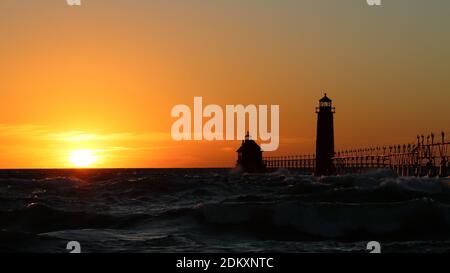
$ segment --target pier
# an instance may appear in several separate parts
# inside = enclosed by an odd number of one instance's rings
[[[335,174],[359,173],[374,169],[390,169],[396,172],[400,176],[435,176],[446,177],[450,174],[449,170],[450,152],[450,139],[446,139],[447,133],[442,132],[437,140],[433,133],[426,136],[417,136],[417,142],[400,145],[371,147],[367,148],[351,149],[336,152],[332,159]],[[285,156],[263,157],[263,161],[268,171],[281,168],[288,169],[296,169],[308,173],[315,173],[316,156],[314,155],[297,155]]]
[[[253,145],[253,152],[248,152],[243,149],[245,142],[238,151],[238,165],[242,166],[246,171],[272,171],[278,169],[293,169],[318,176],[327,175],[339,175],[351,173],[360,173],[375,169],[391,169],[400,176],[413,176],[446,177],[450,175],[449,167],[450,155],[450,140],[448,136],[450,132],[442,132],[438,135],[431,133],[426,135],[418,135],[414,141],[400,145],[382,146],[377,146],[365,148],[358,148],[335,151],[334,136],[334,120],[335,108],[332,104],[332,100],[326,94],[319,101],[319,107],[316,108],[317,119],[316,154],[300,155],[272,156],[253,156],[263,152],[257,144]],[[248,166],[262,166],[257,168],[245,168]]]

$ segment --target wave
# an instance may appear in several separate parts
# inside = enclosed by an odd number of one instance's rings
[[[118,228],[123,228],[134,224],[146,219],[149,216],[142,214],[136,214],[119,216],[82,211],[77,211],[59,210],[37,203],[32,203],[23,208],[5,211],[0,211],[0,219],[2,219],[0,226],[0,230],[8,231],[21,232],[41,233],[60,230],[71,229],[94,228],[103,228],[107,227]]]
[[[38,179],[32,178],[28,179],[18,178],[0,178],[0,189],[7,189],[9,190],[19,188],[29,189],[36,188],[56,188],[75,187],[84,186],[88,184],[87,182],[83,180],[78,178],[64,177],[51,177],[47,178]]]
[[[53,238],[50,236],[34,234],[25,232],[9,231],[0,230],[0,252],[6,253],[27,252],[25,253],[34,252],[61,252],[62,246],[64,246],[66,241],[61,240],[57,238]]]
[[[261,234],[292,239],[313,238],[340,239],[393,239],[397,240],[415,238],[429,239],[434,238],[450,237],[450,207],[430,199],[420,199],[404,202],[369,204],[288,202],[276,204],[259,203],[251,204],[227,203],[200,206],[195,213],[198,220],[205,224],[225,228],[236,228],[250,231],[256,235]]]
[[[434,199],[444,203],[450,203],[450,179],[446,178],[412,177],[398,177],[390,171],[381,170],[364,174],[356,174],[316,178],[309,176],[295,176],[287,177],[286,180],[291,180],[289,187],[283,191],[287,194],[291,194],[299,196],[304,200],[327,202],[356,202],[360,203],[371,202],[391,202],[412,200],[425,197]]]
[[[398,177],[390,171],[380,170],[374,172],[338,176],[316,177],[286,170],[265,174],[251,174],[234,171],[176,171],[115,171],[102,171],[92,176],[66,173],[47,177],[42,173],[35,177],[0,177],[0,230],[35,234],[66,230],[89,229],[125,229],[129,230],[151,228],[154,223],[162,223],[174,229],[191,228],[190,224],[194,222],[199,231],[213,227],[224,232],[243,231],[250,235],[292,240],[329,239],[349,239],[362,238],[372,240],[379,238],[413,239],[428,238],[450,238],[450,178]]]

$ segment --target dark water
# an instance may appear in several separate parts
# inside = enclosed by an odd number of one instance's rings
[[[251,175],[223,169],[180,169],[154,170],[30,170],[0,171],[0,252],[66,252],[67,241],[79,241],[83,252],[364,252],[368,241],[376,240],[381,243],[383,252],[446,252],[450,250],[450,178],[399,178],[387,171],[377,171],[369,174],[316,178],[280,169],[277,173]]]

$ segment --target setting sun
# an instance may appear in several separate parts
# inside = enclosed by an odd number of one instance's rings
[[[70,156],[69,159],[72,164],[77,167],[88,167],[92,165],[97,159],[92,150],[74,150],[76,151],[72,151]]]

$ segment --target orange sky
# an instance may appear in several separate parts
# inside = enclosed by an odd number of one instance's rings
[[[171,108],[177,104],[193,105],[193,96],[202,96],[205,104],[280,104],[280,149],[274,154],[295,154],[312,153],[314,149],[315,125],[314,107],[325,90],[334,101],[336,108],[336,149],[369,145],[396,144],[414,140],[416,134],[449,129],[450,72],[450,1],[389,0],[380,8],[368,7],[364,1],[289,0],[205,1],[176,0],[166,1],[84,0],[82,7],[68,7],[63,0],[1,0],[0,9],[0,168],[56,168],[73,166],[68,159],[74,150],[91,149],[98,158],[93,167],[200,167],[233,166],[239,141],[201,142],[174,142],[170,136],[170,128],[175,119],[170,117]]]

